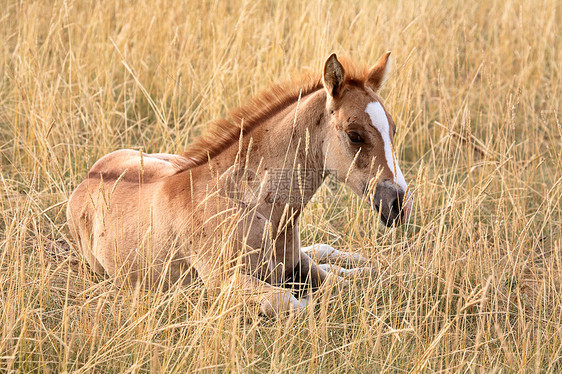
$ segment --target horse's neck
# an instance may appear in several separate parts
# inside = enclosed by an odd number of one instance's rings
[[[308,95],[299,101],[292,104],[254,129],[246,138],[244,144],[249,146],[251,137],[250,155],[242,154],[247,161],[247,168],[257,173],[264,183],[266,199],[265,204],[271,204],[270,208],[275,211],[274,216],[283,215],[286,203],[297,216],[306,205],[323,182],[322,129],[324,125],[325,107],[326,98],[323,90]]]
[[[236,143],[217,155],[208,163],[175,175],[173,180],[169,181],[170,195],[183,199],[184,190],[193,190],[193,181],[200,192],[209,191],[209,186],[216,185],[218,179],[234,167],[250,170],[268,191],[261,195],[266,197],[258,202],[260,210],[271,220],[273,225],[277,228],[283,216],[287,216],[286,207],[288,202],[283,200],[283,196],[276,197],[276,192],[286,192],[287,186],[291,191],[291,200],[288,204],[291,212],[287,215],[297,218],[323,181],[322,131],[325,126],[325,112],[326,94],[321,90],[310,94],[289,105],[254,128],[242,137],[242,144]],[[304,179],[307,184],[303,190],[299,184]],[[278,180],[291,175],[293,180]],[[281,185],[282,191],[274,188]]]

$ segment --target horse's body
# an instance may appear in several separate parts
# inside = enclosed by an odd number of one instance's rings
[[[311,257],[330,259],[343,256],[354,266],[367,264],[363,258],[334,250],[328,246],[300,248],[298,216],[330,172],[359,194],[370,197],[386,225],[399,224],[407,218],[411,203],[406,203],[407,189],[391,150],[395,125],[382,106],[376,92],[382,84],[387,69],[388,53],[377,65],[364,74],[349,75],[333,54],[327,61],[322,79],[300,86],[277,87],[273,93],[265,94],[234,114],[236,124],[221,122],[212,127],[208,135],[196,140],[182,156],[163,154],[148,155],[132,150],[115,151],[96,162],[85,180],[76,189],[69,200],[67,212],[71,232],[81,252],[94,271],[110,275],[119,281],[166,287],[177,282],[188,284],[198,277],[207,284],[222,287],[226,281],[236,280],[249,301],[257,303],[266,315],[306,305],[279,285],[290,276],[308,277],[316,287],[330,277],[339,280],[347,271],[336,267],[338,274],[331,273],[330,268],[316,263]]]

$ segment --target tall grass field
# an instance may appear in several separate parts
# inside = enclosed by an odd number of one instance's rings
[[[334,372],[383,373],[461,373],[562,372],[562,2],[554,0],[426,1],[242,1],[140,1],[6,0],[0,9],[0,372],[179,373],[211,372],[274,373]],[[368,257],[381,270],[373,277],[351,280],[347,289],[322,290],[305,313],[268,319],[252,313],[236,296],[235,290],[217,292],[201,284],[160,292],[118,287],[111,279],[94,275],[77,255],[66,222],[66,200],[96,160],[115,149],[130,148],[153,152],[179,153],[210,123],[274,83],[308,72],[319,72],[332,51],[360,64],[373,65],[388,50],[392,51],[393,70],[381,95],[398,128],[395,147],[402,171],[415,196],[409,223],[395,229],[379,225],[377,213],[345,186],[329,178],[301,216],[301,244],[324,243]]]

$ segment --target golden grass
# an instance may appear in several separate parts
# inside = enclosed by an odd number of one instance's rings
[[[181,2],[164,1],[6,1],[0,16],[0,371],[157,372],[233,371],[264,372],[447,372],[530,371],[559,372],[562,366],[562,240],[562,127],[559,113],[562,94],[562,4],[557,1],[492,0],[482,4],[460,1],[327,1],[277,2],[273,1]],[[397,146],[403,172],[417,191],[411,222],[399,229],[380,228],[373,213],[346,188],[328,181],[302,218],[302,243],[327,242],[339,248],[353,249],[385,265],[386,272],[373,280],[353,282],[346,292],[327,292],[303,317],[268,320],[254,318],[228,293],[211,296],[206,287],[177,288],[163,294],[116,289],[110,281],[92,277],[84,268],[72,273],[64,255],[51,260],[57,240],[67,237],[64,202],[96,158],[121,147],[141,147],[150,152],[180,152],[211,119],[218,118],[273,82],[306,69],[318,70],[332,50],[359,62],[375,63],[385,50],[392,50],[396,68],[382,95],[399,128]]]

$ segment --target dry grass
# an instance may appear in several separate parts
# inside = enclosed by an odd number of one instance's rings
[[[186,2],[164,1],[4,1],[0,23],[0,371],[175,372],[214,371],[282,372],[329,371],[398,372],[533,371],[558,372],[562,364],[562,239],[562,129],[560,111],[562,92],[562,5],[557,0],[465,2],[390,1],[377,4],[362,0],[352,2],[310,1],[280,3],[273,1]],[[219,117],[271,83],[304,69],[318,69],[331,50],[371,64],[386,50],[392,50],[396,66],[383,95],[399,127],[398,147],[402,169],[417,191],[410,224],[396,230],[379,228],[374,215],[346,188],[328,182],[302,219],[303,243],[328,242],[339,248],[355,249],[386,265],[386,272],[375,280],[355,282],[346,293],[328,292],[304,317],[269,320],[254,319],[227,294],[211,297],[203,286],[157,294],[116,289],[109,280],[95,279],[87,271],[71,272],[65,255],[50,260],[57,241],[67,236],[64,202],[96,158],[120,147],[141,147],[151,152],[179,152],[211,119]]]

